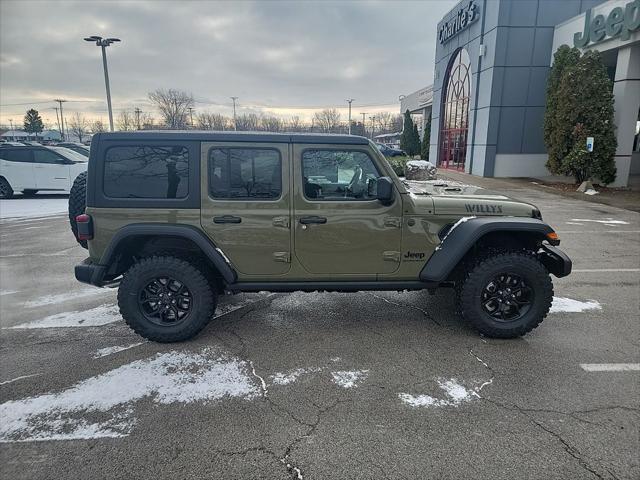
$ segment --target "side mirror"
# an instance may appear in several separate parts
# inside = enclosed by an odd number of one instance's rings
[[[380,177],[377,181],[377,199],[384,205],[390,205],[393,201],[393,184],[390,178],[386,177]]]

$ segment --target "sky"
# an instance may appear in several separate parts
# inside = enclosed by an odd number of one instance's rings
[[[54,98],[65,98],[65,118],[78,111],[91,120],[108,120],[100,48],[82,40],[87,36],[117,37],[123,41],[107,48],[114,115],[137,107],[157,117],[147,97],[148,92],[161,88],[174,88],[190,92],[195,100],[195,112],[216,112],[232,116],[231,96],[238,96],[238,113],[259,113],[310,118],[317,109],[338,107],[346,122],[346,99],[353,98],[353,115],[383,111],[399,112],[398,95],[411,93],[432,83],[437,23],[455,4],[455,0],[411,1],[297,1],[222,2],[212,1],[72,1],[0,0],[0,124],[21,124],[25,111],[32,107],[38,109],[46,122],[55,125]]]

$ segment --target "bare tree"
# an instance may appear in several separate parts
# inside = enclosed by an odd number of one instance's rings
[[[390,133],[389,129],[392,123],[392,119],[393,115],[389,112],[380,112],[375,115],[378,130],[381,134]]]
[[[255,114],[244,114],[236,116],[236,129],[239,131],[254,131],[258,130],[259,124],[259,117]]]
[[[335,109],[325,109],[319,112],[315,112],[313,118],[315,126],[319,128],[321,132],[328,133],[335,133],[339,131],[340,125],[340,116],[339,112]]]
[[[84,137],[88,135],[88,123],[85,117],[78,112],[76,112],[72,117],[71,121],[69,124],[70,130],[73,135],[77,137],[79,142],[82,142]]]
[[[137,129],[136,122],[134,115],[130,112],[124,109],[119,115],[117,119],[116,124],[118,130],[123,131],[133,131]]]
[[[273,116],[265,116],[260,119],[260,129],[264,131],[273,132],[281,132],[283,129],[283,121],[279,117]]]
[[[218,113],[209,113],[207,112],[198,114],[196,118],[196,123],[198,128],[204,130],[215,130],[222,131],[227,129],[231,123],[228,118]]]
[[[299,116],[292,116],[286,123],[286,130],[290,132],[299,132],[303,131],[304,127],[304,126]]]
[[[391,133],[401,132],[403,129],[403,115],[401,114],[395,114],[397,115],[393,115],[389,126],[390,132]]]
[[[90,128],[91,132],[95,134],[96,133],[104,132],[105,128],[104,124],[101,120],[97,120],[93,122],[92,122],[90,126]]]
[[[194,100],[192,95],[183,91],[172,89],[159,89],[148,94],[149,99],[151,100],[159,111],[167,128],[172,129],[181,129],[186,128],[189,108],[194,108]]]

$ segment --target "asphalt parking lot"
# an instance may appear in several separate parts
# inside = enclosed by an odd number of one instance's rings
[[[126,327],[115,309],[115,291],[94,289],[75,282],[72,266],[87,255],[72,239],[64,214],[5,219],[0,227],[0,453],[1,472],[4,479],[115,478],[286,478],[583,479],[639,479],[640,372],[632,368],[640,362],[640,214],[521,187],[505,193],[536,204],[562,239],[562,248],[574,259],[574,273],[566,279],[556,279],[553,311],[537,330],[521,339],[504,341],[481,338],[455,316],[450,292],[428,293],[260,294],[222,298],[216,317],[195,341],[166,345],[145,342]]]

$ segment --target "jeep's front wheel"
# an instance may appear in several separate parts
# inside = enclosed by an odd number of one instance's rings
[[[533,256],[523,252],[507,252],[488,257],[474,265],[466,274],[458,291],[458,309],[464,319],[470,322],[480,333],[492,338],[513,338],[524,335],[538,326],[548,314],[553,298],[553,285],[548,272],[542,263]]]
[[[118,291],[118,302],[121,313],[127,324],[137,333],[147,339],[161,343],[184,341],[197,335],[206,325],[215,312],[216,298],[203,272],[187,261],[168,256],[145,258],[134,264],[124,275]]]

